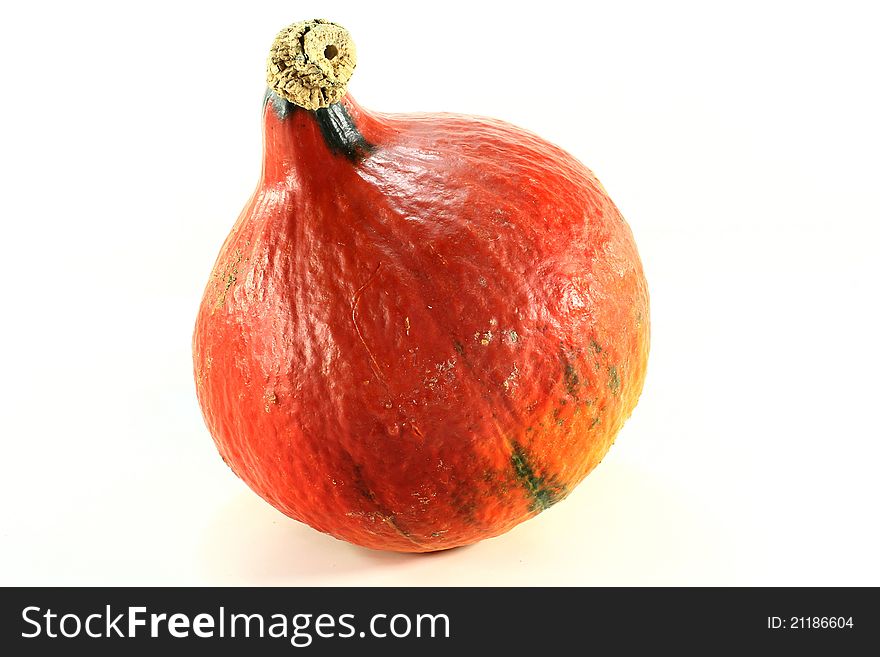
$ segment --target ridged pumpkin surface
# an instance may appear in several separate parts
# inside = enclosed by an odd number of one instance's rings
[[[596,178],[574,158],[532,134],[499,121],[456,115],[379,115],[365,112],[348,95],[341,104],[363,137],[362,148],[346,153],[329,144],[313,111],[267,101],[264,110],[264,160],[261,181],[222,248],[199,312],[193,341],[198,395],[208,426],[225,461],[258,494],[286,514],[341,539],[369,547],[401,551],[431,551],[463,545],[500,534],[563,498],[599,463],[633,409],[643,385],[649,343],[648,292],[630,230]]]

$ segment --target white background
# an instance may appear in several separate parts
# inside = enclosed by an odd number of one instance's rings
[[[289,584],[880,585],[878,518],[878,239],[880,235],[880,48],[871,3],[691,2],[388,3],[328,1],[233,3],[5,3],[0,20],[0,204],[2,471],[0,479],[0,584]],[[652,354],[643,399],[606,460],[567,500],[504,536],[464,549],[424,556],[372,552],[336,541],[284,517],[255,496],[223,465],[202,422],[194,391],[189,343],[197,307],[219,246],[256,182],[260,165],[260,118],[265,56],[276,31],[291,22],[320,15],[347,26],[358,43],[359,65],[349,89],[366,107],[387,111],[446,110],[495,116],[529,128],[572,152],[596,172],[634,229],[652,292]]]

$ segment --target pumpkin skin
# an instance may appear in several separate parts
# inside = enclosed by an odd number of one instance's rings
[[[206,423],[226,464],[260,496],[287,515],[338,538],[370,548],[408,552],[425,552],[457,547],[500,534],[564,498],[600,462],[636,404],[644,382],[649,343],[648,291],[631,231],[595,176],[571,155],[528,132],[497,120],[450,114],[394,115],[367,112],[348,95],[329,114],[302,109],[269,93],[264,108],[264,161],[259,184],[222,248],[199,310],[194,337],[196,390]],[[327,135],[334,120],[339,140]]]

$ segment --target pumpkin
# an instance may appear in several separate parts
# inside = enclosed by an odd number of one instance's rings
[[[500,534],[562,500],[601,461],[636,404],[644,382],[649,344],[648,290],[631,231],[595,176],[571,155],[531,133],[498,120],[453,114],[381,114],[364,109],[344,90],[357,60],[349,33],[334,23],[317,20],[294,24],[279,34],[270,52],[263,116],[264,154],[260,181],[221,249],[198,312],[193,349],[197,394],[206,423],[223,459],[255,492],[286,515],[348,542],[383,550],[426,552],[461,546]]]

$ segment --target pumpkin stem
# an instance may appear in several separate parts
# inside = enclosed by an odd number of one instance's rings
[[[346,86],[356,66],[356,52],[353,40],[344,28],[334,23],[320,19],[293,23],[278,34],[271,48],[267,66],[267,82],[270,89],[282,98],[296,105],[311,110],[327,107],[343,98],[346,92]]]

